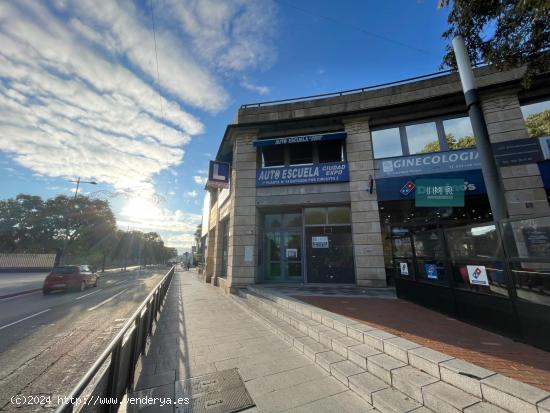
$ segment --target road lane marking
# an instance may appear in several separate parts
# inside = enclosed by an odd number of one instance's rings
[[[128,289],[125,289],[123,290],[109,298],[101,302],[95,306],[87,310],[90,311],[91,311],[96,309],[103,305],[112,300],[127,290]]]
[[[0,330],[2,330],[8,327],[12,326],[21,322],[42,314],[51,310],[49,307],[48,309],[41,311],[32,315],[28,316],[16,321],[1,327],[0,326]]]
[[[102,291],[102,289],[99,289],[95,291],[89,293],[75,298],[75,300],[79,300],[86,297],[96,293]]]

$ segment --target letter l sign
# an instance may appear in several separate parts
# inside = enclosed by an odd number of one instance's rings
[[[214,164],[213,167],[213,179],[218,180],[225,180],[225,176],[223,176],[219,175],[219,164]]]

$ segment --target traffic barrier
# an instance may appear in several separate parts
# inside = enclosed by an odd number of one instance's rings
[[[175,266],[173,266],[142,303],[125,324],[79,382],[64,399],[65,403],[59,405],[55,413],[70,413],[76,408],[81,412],[116,412],[124,394],[131,386],[134,381],[135,369],[140,356],[144,353],[148,337],[151,333],[157,316],[160,312],[173,277]]]

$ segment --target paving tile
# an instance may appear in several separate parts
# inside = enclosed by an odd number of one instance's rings
[[[332,375],[349,388],[349,377],[365,372],[365,370],[348,360],[345,360],[340,362],[334,363],[330,365],[330,371]]]
[[[406,366],[403,362],[385,354],[378,354],[380,355],[375,355],[367,359],[367,369],[368,371],[384,381],[389,384],[391,384],[391,370],[399,368]]]
[[[544,391],[509,378],[499,374],[497,374],[481,381],[481,386],[483,398],[489,402],[502,408],[515,413],[537,413],[537,404],[550,396],[548,392]]]
[[[327,376],[330,374],[314,365],[310,364],[302,367],[266,376],[259,377],[248,381],[245,384],[250,394],[253,398],[259,395],[290,387],[313,380],[317,380]]]
[[[330,373],[330,365],[345,360],[345,358],[333,351],[328,351],[326,352],[318,353],[315,360],[317,364]]]
[[[345,391],[307,404],[290,409],[286,412],[291,413],[333,413],[335,412],[350,413],[374,412],[374,407],[363,400],[350,391]]]
[[[421,406],[419,403],[406,395],[392,388],[388,388],[377,392],[372,395],[373,403],[374,407],[382,412],[401,413],[409,412]]]
[[[332,377],[326,377],[321,379],[311,381],[294,386],[290,388],[286,388],[257,396],[255,399],[256,404],[259,410],[266,413],[273,412],[279,412],[301,406],[326,397],[346,391],[346,387],[342,384]]]
[[[367,361],[368,357],[375,356],[373,355],[381,354],[381,351],[373,348],[367,344],[359,344],[361,345],[353,346],[348,348],[348,356],[349,360],[355,363],[365,369],[367,369]]]
[[[453,413],[457,412],[461,412],[468,407],[472,406],[481,401],[480,399],[450,385],[440,381],[426,386],[422,388],[422,392],[425,406],[437,412],[445,413],[449,412]]]
[[[548,352],[508,338],[449,317],[443,314],[400,299],[384,299],[373,297],[342,297],[293,295],[294,298],[323,310],[328,310],[338,314],[360,320],[372,326],[386,331],[435,350],[463,360],[546,391],[550,391],[550,358]],[[295,295],[308,290],[301,287],[293,290]]]
[[[368,372],[367,372],[349,377],[349,387],[357,394],[364,399],[369,403],[372,404],[372,394],[383,389],[387,389],[389,385],[381,380],[379,378]]]

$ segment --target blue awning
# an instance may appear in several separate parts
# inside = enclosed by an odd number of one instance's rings
[[[277,138],[257,140],[253,142],[254,146],[258,147],[262,147],[278,145],[311,142],[327,141],[336,140],[344,140],[347,136],[347,132],[334,132],[332,133],[320,134]]]

